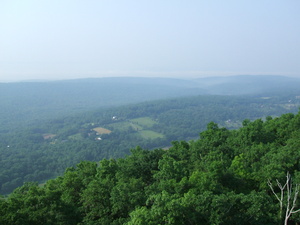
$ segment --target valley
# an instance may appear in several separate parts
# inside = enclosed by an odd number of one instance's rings
[[[179,80],[170,80],[168,84],[166,78],[162,86],[167,91],[167,85],[183,91],[165,99],[154,99],[137,103],[123,104],[118,106],[119,103],[112,98],[108,101],[95,104],[94,100],[89,103],[91,96],[96,96],[90,94],[77,98],[73,89],[68,94],[60,95],[55,104],[50,101],[41,104],[44,98],[50,99],[57,96],[59,91],[55,92],[45,91],[39,95],[37,101],[35,97],[19,100],[19,94],[9,96],[4,100],[4,94],[0,103],[4,106],[0,109],[1,115],[0,120],[0,194],[7,194],[25,182],[33,181],[42,182],[48,179],[61,175],[67,167],[75,165],[84,160],[98,161],[104,159],[119,158],[130,154],[130,150],[138,146],[149,150],[169,147],[173,140],[195,140],[199,138],[199,134],[207,128],[207,124],[212,121],[227,129],[237,129],[241,127],[245,119],[254,120],[260,118],[264,120],[269,116],[278,117],[285,113],[297,113],[300,105],[299,93],[297,89],[290,89],[284,92],[275,90],[271,92],[261,92],[250,95],[210,95],[178,96],[184,93],[187,87],[194,89],[197,84],[185,83],[180,84]],[[7,84],[12,87],[16,86],[33,93],[38,90],[28,90],[33,86],[38,84]],[[70,81],[65,84],[77,87],[84,84],[91,84],[90,81]],[[130,98],[130,90],[128,95],[124,96],[122,91],[109,94],[117,99]],[[145,97],[136,87],[131,94],[141,95],[140,102]],[[85,102],[79,111],[77,107],[80,102]],[[136,83],[145,82],[150,80],[137,79]],[[153,84],[157,85],[158,80],[153,79]],[[101,96],[107,95],[106,88]],[[93,82],[95,91],[97,82]],[[129,83],[135,79],[129,79]],[[52,98],[51,93],[56,94]],[[30,108],[31,114],[27,113]],[[47,86],[52,84],[41,84]],[[188,91],[185,95],[192,93]],[[110,106],[106,105],[110,101]]]

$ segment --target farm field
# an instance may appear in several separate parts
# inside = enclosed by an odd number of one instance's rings
[[[96,131],[98,134],[102,135],[100,134],[110,134],[111,132],[111,131],[105,128],[101,127],[97,127],[92,130]]]
[[[151,118],[149,117],[138,117],[140,118],[136,118],[128,120],[115,123],[108,124],[108,127],[121,131],[124,131],[130,128],[130,127],[137,131],[151,128],[154,124],[156,124],[158,123]]]
[[[149,127],[149,128],[153,126],[155,124],[156,124],[158,123],[151,118],[149,117],[139,117],[141,118],[137,118],[130,120],[132,123],[137,124],[145,128],[145,127]]]
[[[162,134],[151,130],[152,126],[159,123],[155,121],[151,118],[149,117],[138,117],[140,118],[136,118],[125,121],[123,121],[115,123],[108,124],[107,127],[113,130],[124,131],[125,131],[131,128],[135,131],[137,132],[137,134],[146,139],[151,139],[162,138],[166,137]]]
[[[162,134],[154,131],[148,130],[143,130],[139,131],[139,133],[143,138],[148,139],[164,138],[165,136]]]
[[[123,122],[112,123],[107,125],[107,127],[111,128],[113,130],[125,131],[129,129],[131,127],[132,127],[131,123],[127,121],[121,121]]]

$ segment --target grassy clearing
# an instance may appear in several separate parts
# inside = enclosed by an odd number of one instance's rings
[[[146,139],[153,139],[160,138],[164,138],[164,135],[154,131],[150,130],[153,125],[158,123],[149,117],[141,117],[139,118],[132,119],[128,121],[120,122],[109,124],[109,128],[110,127],[117,130],[122,131],[128,130],[130,127],[134,129],[136,131],[138,131],[138,135]]]
[[[129,129],[128,128],[132,127],[135,130],[143,130],[144,128],[144,127],[130,121],[128,122],[121,122],[117,123],[109,124],[109,128],[110,127],[117,130],[121,131],[125,131]]]
[[[113,129],[119,130],[121,131],[125,131],[129,129],[127,128],[131,127],[131,124],[129,122],[117,122],[119,123],[115,123],[109,124],[109,128],[110,127]]]
[[[120,122],[109,124],[109,127],[113,128],[111,129],[116,129],[122,131],[128,130],[130,127],[138,131],[151,128],[154,124],[156,124],[158,123],[149,117],[139,117],[141,118],[130,119],[132,120]]]
[[[164,138],[164,135],[160,133],[149,130],[143,130],[138,133],[144,138],[147,139],[149,139]]]
[[[132,123],[137,124],[145,128],[147,127],[148,128],[152,127],[153,125],[157,123],[157,122],[152,119],[149,117],[142,117],[138,118],[130,120]]]
[[[142,130],[145,128],[137,124],[131,123],[130,123],[130,125],[133,129],[139,131],[137,130]]]
[[[101,127],[97,127],[97,128],[92,129],[97,132],[97,133],[101,135],[102,134],[109,134],[112,132],[109,130]]]

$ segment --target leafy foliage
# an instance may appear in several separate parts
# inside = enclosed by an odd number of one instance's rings
[[[276,118],[268,117],[267,120],[244,121],[244,126],[237,130],[229,130],[214,123],[209,123],[206,130],[201,132],[199,140],[189,141],[174,141],[168,150],[158,149],[150,151],[137,147],[131,150],[131,154],[123,158],[107,160],[103,159],[97,164],[93,162],[83,161],[76,166],[67,169],[64,175],[48,181],[42,188],[34,183],[27,183],[17,189],[6,199],[0,199],[1,223],[6,224],[157,224],[280,224],[284,223],[278,216],[277,200],[268,186],[267,180],[284,180],[287,170],[299,184],[300,157],[299,148],[300,113],[297,114],[286,114]],[[290,222],[299,223],[300,219],[299,215],[293,214]]]
[[[259,148],[260,143],[269,143],[282,145],[290,135],[297,135],[289,133],[300,122],[295,120],[293,125],[272,118],[267,115],[278,116],[284,113],[297,112],[297,108],[300,104],[300,100],[293,96],[288,96],[263,98],[250,96],[239,97],[233,96],[200,96],[147,102],[138,104],[94,111],[74,116],[62,117],[42,122],[38,119],[35,124],[28,123],[25,128],[20,125],[17,129],[9,129],[5,126],[0,126],[0,194],[7,194],[17,187],[21,186],[25,182],[37,182],[42,183],[49,179],[62,175],[67,167],[74,166],[82,160],[98,161],[102,159],[119,158],[129,154],[129,150],[139,145],[144,149],[167,148],[173,140],[189,140],[197,138],[200,131],[204,131],[208,123],[208,129],[201,134],[202,142],[194,144],[191,148],[201,149],[202,155],[216,148],[227,156],[233,157],[243,153],[247,155],[247,151],[241,153],[237,147],[233,151],[230,145],[229,130],[244,125],[240,133],[241,143],[234,143],[247,150],[254,144]],[[252,164],[261,157],[258,149],[252,157]],[[110,133],[98,133],[97,128],[105,129],[113,132]],[[285,114],[287,122],[294,118],[294,114]],[[256,118],[263,118],[252,123]],[[228,145],[224,145],[224,141],[228,142]]]

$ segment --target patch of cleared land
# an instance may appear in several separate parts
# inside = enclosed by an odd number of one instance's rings
[[[144,127],[137,124],[131,122],[130,125],[134,130],[138,131],[139,130],[143,130],[144,128]]]
[[[141,118],[137,118],[126,121],[109,124],[109,127],[111,127],[111,129],[115,129],[121,131],[125,131],[129,129],[130,127],[137,131],[137,134],[146,139],[153,139],[160,138],[164,138],[164,135],[162,134],[151,130],[151,127],[154,127],[152,126],[158,123],[149,117],[139,117]]]
[[[112,132],[109,130],[101,127],[97,127],[93,129],[95,131],[99,134],[109,134]]]
[[[164,135],[160,133],[149,130],[143,130],[138,133],[144,138],[147,139],[149,139],[164,138]]]
[[[131,124],[128,122],[119,122],[115,123],[109,124],[109,128],[110,126],[112,129],[121,130],[119,131],[124,131],[128,129],[130,126],[131,128]]]
[[[158,123],[149,117],[141,117],[139,118],[138,118],[130,120],[132,123],[137,124],[143,127],[148,127],[148,128],[153,126],[153,125]]]
[[[131,127],[135,130],[140,130],[144,129],[144,127],[130,121],[125,121],[127,122],[121,122],[117,123],[109,124],[109,127],[122,131],[126,131],[127,130]]]

